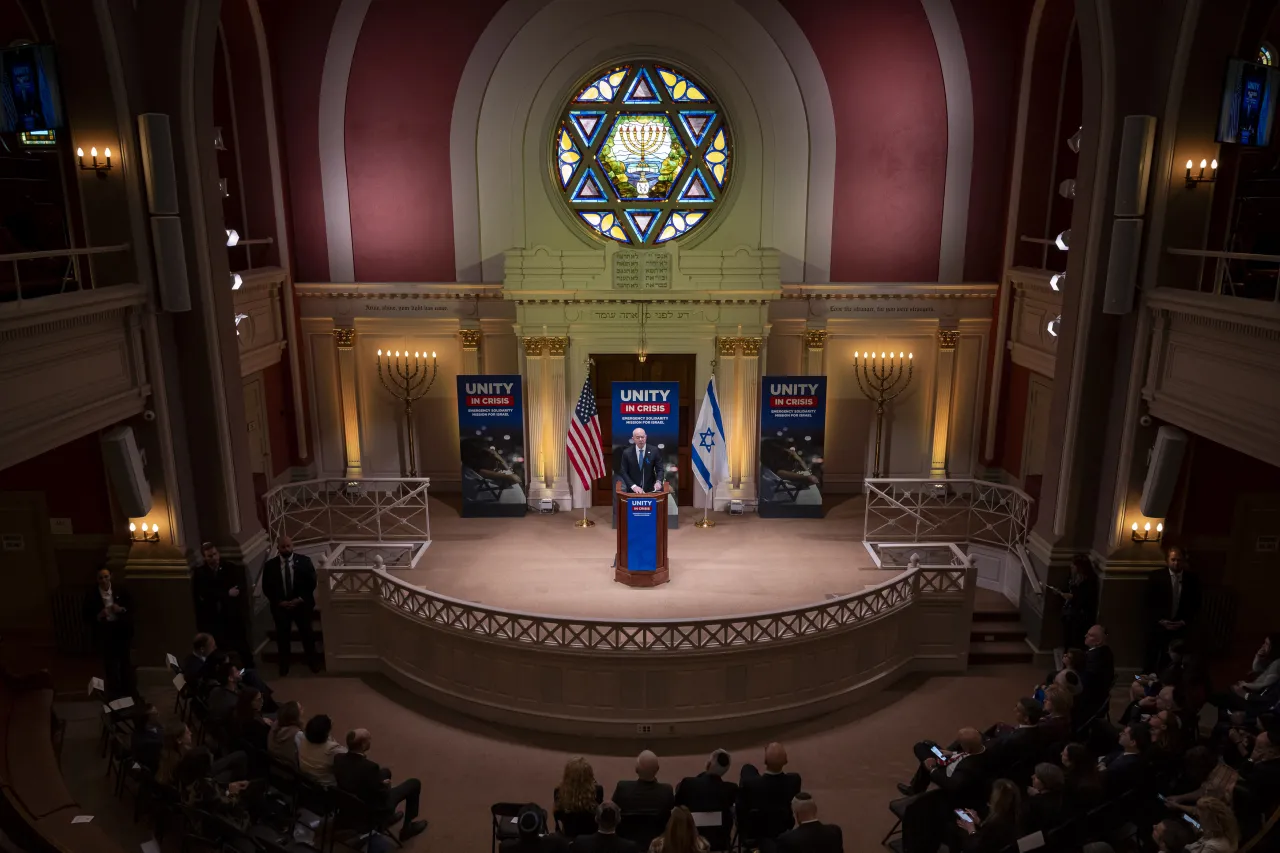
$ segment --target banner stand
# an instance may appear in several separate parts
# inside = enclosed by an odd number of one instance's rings
[[[823,514],[822,478],[825,431],[827,376],[764,376],[761,385],[760,430],[760,456],[757,510],[761,517],[800,517],[821,518]]]
[[[462,517],[523,517],[527,512],[523,411],[521,375],[458,375],[457,382],[462,488]]]

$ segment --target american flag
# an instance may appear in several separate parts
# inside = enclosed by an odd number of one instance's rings
[[[601,434],[597,407],[588,376],[584,383],[568,429],[566,449],[570,463],[577,474],[584,490],[590,490],[592,481],[608,474],[603,458]]]

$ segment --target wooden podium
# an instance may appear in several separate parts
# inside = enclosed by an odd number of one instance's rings
[[[632,587],[653,587],[669,581],[667,554],[667,502],[670,486],[664,483],[662,491],[640,494],[624,491],[622,483],[618,482],[616,486],[619,502],[615,567],[615,580]]]

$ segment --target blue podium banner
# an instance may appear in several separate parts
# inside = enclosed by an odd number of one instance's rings
[[[677,490],[677,474],[679,431],[679,383],[658,381],[614,381],[612,385],[612,470],[616,476],[620,470],[622,454],[633,447],[631,440],[635,428],[644,428],[647,438],[647,447],[658,452],[663,469],[663,478],[656,486],[661,489],[661,482],[669,483],[674,494]]]
[[[528,504],[524,488],[525,464],[523,410],[521,376],[517,375],[458,375],[457,380],[460,448],[462,467],[462,516],[467,517],[500,516],[523,516]]]
[[[762,379],[761,391],[759,513],[761,517],[822,517],[822,474],[825,432],[827,376],[767,376]]]
[[[627,570],[634,572],[656,572],[657,542],[657,526],[660,520],[665,522],[665,512],[660,512],[660,497],[637,497],[623,502],[627,505]]]

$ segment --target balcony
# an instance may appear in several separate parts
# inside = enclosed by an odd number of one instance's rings
[[[232,292],[242,377],[247,376],[278,362],[285,345],[285,337],[280,294],[284,287],[286,272],[279,266],[243,270],[239,273],[241,284]]]
[[[1014,290],[1013,304],[1008,346],[1013,362],[1045,377],[1053,378],[1056,361],[1057,337],[1049,332],[1049,323],[1062,312],[1062,294],[1053,288],[1050,282],[1055,273],[1050,270],[1025,267],[1012,267],[1007,272],[1007,277]]]

